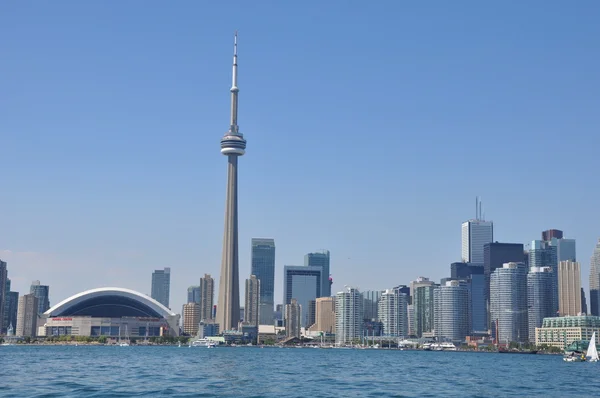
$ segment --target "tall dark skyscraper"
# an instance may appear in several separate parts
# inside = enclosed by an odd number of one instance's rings
[[[262,325],[272,325],[274,318],[274,292],[275,270],[275,244],[273,239],[257,238],[252,238],[251,245],[252,254],[251,265],[251,274],[256,276],[260,283],[259,321]]]
[[[9,327],[4,325],[3,326],[4,317],[6,302],[8,296],[7,283],[8,278],[7,277],[7,263],[1,260],[0,261],[0,330]]]
[[[553,238],[559,239],[563,239],[563,231],[555,229],[551,229],[542,232],[542,240],[545,241],[549,241]]]
[[[38,314],[42,314],[47,311],[50,307],[49,300],[49,286],[45,285],[41,285],[39,280],[35,280],[37,281],[33,281],[30,287],[30,294],[32,294],[38,298]]]
[[[222,332],[238,327],[240,313],[239,290],[238,224],[238,183],[238,157],[244,155],[246,146],[246,141],[241,134],[237,123],[238,115],[237,59],[237,31],[234,40],[234,48],[231,96],[231,110],[230,127],[221,140],[221,153],[228,157],[228,178],[226,198],[225,219],[222,259],[216,319]]]
[[[330,253],[328,250],[324,250],[313,253],[305,254],[304,265],[307,266],[320,267],[322,270],[322,277],[320,285],[321,287],[320,297],[327,297],[331,296],[330,271]]]
[[[170,287],[170,269],[171,268],[167,267],[162,270],[155,270],[152,275],[151,293],[151,297],[156,300],[162,304],[169,309]]]

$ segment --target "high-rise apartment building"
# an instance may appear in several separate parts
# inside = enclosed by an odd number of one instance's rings
[[[428,279],[430,278],[420,276],[415,280],[410,282],[410,298],[409,302],[410,304],[414,304],[414,298],[415,292],[418,287],[425,286],[430,286],[436,284],[432,281]]]
[[[369,321],[379,321],[378,313],[379,303],[382,293],[379,289],[375,291],[366,291],[362,292],[363,300],[363,312],[364,320]]]
[[[0,289],[0,292],[3,296],[3,300],[0,300],[0,305],[2,305],[4,311],[2,317],[0,320],[0,334],[7,332],[10,325],[10,298],[11,280],[7,277],[4,289]]]
[[[201,290],[200,286],[189,286],[187,290],[187,299],[186,303],[195,303],[200,304],[201,300]]]
[[[435,335],[438,341],[450,341],[458,343],[462,343],[471,332],[470,327],[469,291],[466,282],[457,280],[446,281],[445,286],[440,286],[434,290],[434,327]]]
[[[591,257],[590,264],[589,284],[590,294],[590,315],[600,316],[600,238],[595,247]]]
[[[545,317],[552,317],[556,315],[553,309],[553,287],[554,279],[551,267],[531,267],[527,276],[528,319],[528,324],[529,342],[535,342],[535,329],[541,327]]]
[[[245,292],[244,323],[248,325],[259,326],[259,311],[260,293],[262,286],[261,282],[255,275],[251,275],[249,279],[246,279],[245,286]]]
[[[559,303],[559,312],[560,316],[576,316],[580,315],[582,311],[581,300],[581,280],[580,263],[569,260],[567,261],[561,261],[558,265],[558,281]]]
[[[16,336],[23,337],[35,337],[37,334],[37,322],[39,305],[37,297],[31,293],[20,297],[19,296],[17,316]]]
[[[190,302],[183,305],[183,329],[184,333],[190,336],[196,336],[198,332],[199,328],[200,320],[200,305],[195,302]]]
[[[155,270],[152,275],[151,297],[169,309],[170,285],[170,267],[166,267],[162,270]]]
[[[8,278],[7,273],[7,263],[1,260],[0,261],[0,331],[8,328],[8,325],[4,325],[5,311],[7,297],[10,290],[7,287],[7,282]]]
[[[47,311],[50,307],[49,298],[49,285],[41,285],[39,280],[35,280],[37,281],[33,281],[30,287],[30,294],[34,294],[38,299],[38,303],[39,307],[38,310],[38,314],[42,314]]]
[[[412,337],[416,335],[415,316],[414,310],[414,306],[411,304],[407,306],[407,311],[408,331],[408,335]]]
[[[296,299],[302,308],[302,312],[301,327],[307,327],[311,326],[308,309],[311,301],[316,300],[319,296],[321,290],[322,274],[322,267],[314,266],[292,266],[286,265],[284,268],[284,300],[285,304],[290,304],[292,299]]]
[[[423,334],[432,333],[434,329],[434,291],[438,286],[434,284],[424,285],[419,286],[414,290],[413,297],[413,303],[415,323],[415,333],[417,337],[422,338]]]
[[[523,244],[511,243],[504,243],[494,242],[484,245],[484,266],[485,288],[485,292],[486,308],[488,313],[486,318],[489,328],[490,322],[489,312],[490,304],[490,275],[497,269],[503,267],[503,264],[511,262],[524,263],[524,248]]]
[[[312,253],[305,254],[304,263],[305,266],[316,267],[321,267],[322,271],[321,278],[321,291],[318,297],[327,297],[331,296],[330,263],[330,252],[327,250],[323,250]]]
[[[14,331],[16,329],[18,309],[19,294],[18,292],[10,291],[8,297],[7,301],[7,305],[5,307],[5,311],[6,309],[4,320],[5,318],[6,332],[11,325]]]
[[[351,287],[346,287],[336,294],[335,305],[335,314],[336,318],[335,329],[336,338],[335,336],[336,345],[343,345],[354,341],[362,337],[363,317],[363,300],[362,295],[357,288]]]
[[[251,243],[251,274],[256,276],[260,283],[259,324],[272,325],[274,318],[274,292],[275,270],[275,246],[274,239],[260,238],[252,238]]]
[[[398,289],[387,289],[382,294],[378,304],[378,316],[383,325],[383,333],[385,336],[396,337],[404,337],[408,336],[407,303],[407,297],[405,293],[400,293]]]
[[[317,297],[315,307],[316,312],[315,319],[315,324],[310,327],[311,331],[317,331],[322,332],[326,334],[333,334],[335,331],[335,297],[323,297],[318,299]]]
[[[490,307],[492,330],[492,335],[498,344],[504,345],[513,342],[526,342],[528,339],[528,317],[527,284],[527,266],[523,263],[510,262],[503,265],[503,268],[498,268],[491,274],[490,293]]]
[[[200,302],[200,321],[206,321],[213,319],[214,289],[214,280],[210,274],[205,274],[200,280],[201,299]]]
[[[462,262],[483,265],[484,261],[484,245],[493,242],[493,222],[476,219],[467,221],[462,224]]]
[[[290,303],[285,305],[285,323],[286,337],[295,337],[299,338],[301,330],[302,307],[296,299],[291,299]]]

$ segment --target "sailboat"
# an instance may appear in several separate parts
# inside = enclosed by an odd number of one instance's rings
[[[125,333],[127,340],[128,341],[121,341],[120,337],[121,337],[119,332],[119,346],[124,347],[130,346],[129,345],[129,341],[127,327],[127,323],[125,326]],[[120,328],[119,329],[120,331]]]
[[[596,362],[600,359],[599,358],[596,346],[595,332],[593,332],[587,351],[586,356],[587,357],[589,362]]]

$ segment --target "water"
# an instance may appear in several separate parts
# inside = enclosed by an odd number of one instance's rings
[[[425,352],[421,351],[267,348],[244,347],[215,349],[179,347],[10,346],[0,348],[0,397],[123,397],[146,396],[195,397],[499,397],[507,396],[530,397],[597,396],[600,363],[564,363],[560,356],[454,352]]]

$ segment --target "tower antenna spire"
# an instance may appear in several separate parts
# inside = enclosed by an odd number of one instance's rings
[[[237,86],[237,39],[238,33],[236,29],[234,36],[234,51],[233,55],[232,78],[232,86],[230,90],[231,94],[231,110],[230,129],[229,133],[238,134],[239,132],[239,127],[237,123],[238,113],[238,96],[239,90]]]

